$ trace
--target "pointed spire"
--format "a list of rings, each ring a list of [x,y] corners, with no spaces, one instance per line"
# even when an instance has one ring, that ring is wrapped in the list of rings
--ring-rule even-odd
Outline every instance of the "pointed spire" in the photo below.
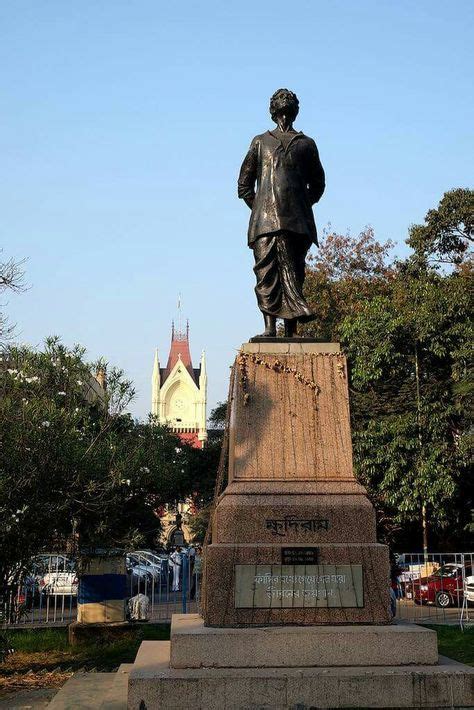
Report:
[[[207,380],[207,373],[205,353],[203,349],[201,356],[200,364],[199,379],[199,388],[203,393],[206,398]]]
[[[187,319],[186,322],[186,340],[189,341],[189,319]]]
[[[201,365],[201,375],[204,374],[206,374],[206,364],[205,351],[203,350],[201,354],[200,367]]]
[[[156,349],[155,352],[153,370],[152,378],[154,382],[158,377],[159,380],[159,364],[158,349]]]
[[[173,342],[175,334],[175,329],[174,318],[172,321],[172,326],[171,339]]]
[[[178,332],[181,336],[182,330],[182,320],[181,299],[181,293],[179,293],[178,296],[177,310],[178,314]]]
[[[156,348],[155,353],[153,369],[152,378],[152,414],[158,415],[159,411],[159,405],[161,382],[159,362],[158,349]]]
[[[204,349],[201,355],[199,381],[199,387],[201,398],[198,415],[199,423],[199,432],[198,436],[203,447],[207,438],[206,422],[207,420],[207,382],[206,359]]]
[[[152,391],[153,389],[152,399],[155,398],[155,393],[157,396],[161,384],[159,359],[158,354],[158,349],[156,349],[155,352],[153,368],[152,377]]]

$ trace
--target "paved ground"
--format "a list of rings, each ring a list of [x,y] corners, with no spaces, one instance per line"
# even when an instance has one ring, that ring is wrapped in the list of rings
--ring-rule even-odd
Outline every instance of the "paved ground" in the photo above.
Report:
[[[458,624],[461,611],[460,607],[452,607],[444,610],[432,605],[417,606],[410,600],[402,599],[397,602],[397,618],[404,621],[408,621],[412,623],[452,624]],[[62,609],[59,605],[54,612],[54,607],[33,610],[20,624],[13,625],[13,628],[44,626],[64,626],[77,619],[77,611],[76,607]],[[173,614],[178,613],[183,613],[182,602],[170,600],[163,602],[155,601],[150,610],[150,621],[155,623],[170,622]],[[187,602],[187,613],[198,613],[196,601]],[[471,623],[474,623],[474,609],[470,607],[469,612]]]
[[[46,708],[57,692],[57,688],[50,688],[46,689],[26,690],[17,691],[6,696],[0,697],[0,710],[24,710]]]
[[[402,599],[397,602],[397,619],[414,623],[444,624],[453,625],[459,624],[461,609],[458,607],[453,607],[446,609],[441,609],[433,605],[416,606],[412,601]],[[474,623],[474,608],[468,610],[471,623]]]

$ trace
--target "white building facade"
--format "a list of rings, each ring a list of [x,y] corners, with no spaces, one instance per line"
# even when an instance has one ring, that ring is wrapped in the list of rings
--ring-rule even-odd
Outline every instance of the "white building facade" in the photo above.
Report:
[[[199,368],[193,368],[189,345],[189,324],[185,333],[176,331],[173,324],[170,350],[166,367],[161,367],[157,350],[155,355],[152,378],[152,402],[151,413],[156,416],[159,423],[167,426],[179,435],[181,439],[197,447],[202,448],[207,440],[206,412],[207,402],[207,379],[205,355],[202,351]]]

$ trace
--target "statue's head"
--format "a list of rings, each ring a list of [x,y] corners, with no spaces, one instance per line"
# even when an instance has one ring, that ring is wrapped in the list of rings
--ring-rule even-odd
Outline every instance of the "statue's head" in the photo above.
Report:
[[[277,116],[285,111],[294,122],[299,112],[299,102],[295,93],[287,89],[278,89],[273,95],[270,100],[270,114],[272,119],[276,124],[277,120]]]

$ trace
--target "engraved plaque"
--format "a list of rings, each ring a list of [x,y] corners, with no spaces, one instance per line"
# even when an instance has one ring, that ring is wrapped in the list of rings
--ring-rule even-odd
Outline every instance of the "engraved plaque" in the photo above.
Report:
[[[309,565],[307,564],[316,565],[318,562],[318,547],[283,547],[281,550],[281,561],[282,565]]]
[[[360,608],[364,607],[362,565],[239,565],[235,566],[235,608],[312,608],[316,607],[331,608]]]

